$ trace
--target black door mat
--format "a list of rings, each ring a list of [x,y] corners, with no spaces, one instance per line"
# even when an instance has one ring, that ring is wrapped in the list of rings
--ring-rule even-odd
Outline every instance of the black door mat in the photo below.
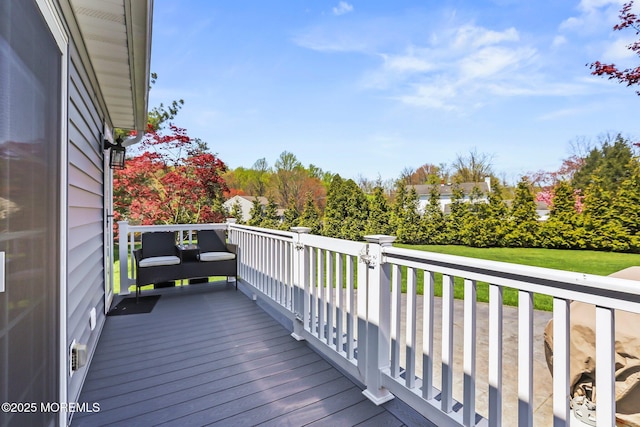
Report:
[[[160,296],[161,295],[152,295],[150,296],[145,296],[139,297],[137,303],[135,297],[126,298],[121,301],[107,313],[111,316],[150,313],[153,309]]]

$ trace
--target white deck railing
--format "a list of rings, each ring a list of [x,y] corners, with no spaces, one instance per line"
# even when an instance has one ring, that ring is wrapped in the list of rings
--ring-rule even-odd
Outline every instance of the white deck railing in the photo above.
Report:
[[[517,358],[517,425],[533,426],[534,371],[533,294],[552,296],[554,325],[553,426],[569,425],[569,305],[572,300],[594,305],[596,314],[596,381],[598,385],[597,426],[615,426],[615,309],[640,313],[640,290],[634,281],[396,248],[391,245],[393,238],[388,236],[367,236],[367,242],[356,242],[311,235],[303,227],[287,232],[230,224],[215,225],[161,226],[163,230],[187,231],[207,228],[228,227],[229,241],[238,245],[238,272],[242,285],[255,297],[265,301],[294,323],[293,337],[305,340],[366,387],[364,394],[378,405],[396,396],[439,426],[503,426],[503,378],[515,371],[513,366],[503,366],[503,295],[505,288],[515,289],[518,295]],[[478,353],[476,344],[477,312],[476,291],[478,282],[489,283],[489,345],[483,354]],[[454,365],[454,325],[461,319],[454,318],[454,278],[461,278],[464,284],[463,353],[463,372],[456,372]],[[481,418],[476,412],[478,377],[475,364],[478,357],[488,361],[488,412]],[[120,246],[121,264],[133,246],[133,232],[157,230],[161,227],[130,227],[121,228],[121,238],[130,239]],[[454,399],[454,376],[463,376],[463,393],[460,403]],[[419,295],[416,288],[418,272],[424,277],[423,296]],[[434,336],[441,335],[440,358],[435,358]],[[442,306],[441,320],[434,317],[435,300]],[[131,281],[127,266],[121,265],[121,278]],[[435,286],[442,286],[442,299],[434,297]],[[401,292],[402,282],[406,282],[406,294]],[[435,384],[435,370],[442,380]],[[418,298],[422,298],[422,310],[418,310]],[[422,336],[416,336],[421,326]]]

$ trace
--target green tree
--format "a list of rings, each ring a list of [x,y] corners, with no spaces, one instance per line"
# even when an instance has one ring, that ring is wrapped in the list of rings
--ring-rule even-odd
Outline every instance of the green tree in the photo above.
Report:
[[[633,158],[629,163],[627,170],[627,175],[621,183],[619,190],[613,202],[612,208],[614,217],[621,223],[630,239],[630,250],[636,252],[640,252],[640,162],[637,158]]]
[[[539,229],[538,216],[536,210],[536,206],[530,183],[527,177],[523,177],[520,181],[517,186],[514,200],[507,225],[507,232],[505,236],[505,242],[507,246],[514,247],[535,247],[539,241]]]
[[[478,187],[475,185],[469,195],[468,212],[464,219],[464,224],[462,232],[462,240],[465,245],[476,247],[488,247],[490,237],[486,229],[486,225],[489,210],[488,205],[482,199],[484,195]]]
[[[390,206],[385,196],[383,187],[378,186],[373,189],[373,195],[369,201],[369,214],[365,230],[365,235],[372,235],[379,234],[388,235],[392,234],[392,228],[390,224],[391,216]]]
[[[446,243],[451,244],[460,245],[464,244],[465,233],[464,228],[467,221],[466,219],[469,214],[468,204],[464,200],[464,191],[458,184],[454,184],[452,188],[452,194],[450,206],[450,213],[446,218],[446,227],[447,231],[446,236]]]
[[[421,218],[422,226],[423,240],[425,244],[440,244],[444,243],[445,239],[446,228],[445,217],[440,204],[440,193],[438,189],[439,185],[432,185],[430,192],[429,201]]]
[[[363,239],[369,214],[368,201],[365,195],[358,185],[351,179],[344,181],[342,188],[346,197],[344,215],[340,229],[339,238],[358,241]]]
[[[260,201],[256,196],[252,203],[252,207],[249,213],[250,217],[247,222],[247,225],[252,226],[260,226],[262,222],[264,215],[264,211],[263,206]]]
[[[603,142],[600,148],[593,148],[584,160],[582,167],[573,174],[572,185],[575,189],[579,189],[585,191],[591,182],[594,175],[598,175],[602,179],[601,185],[603,189],[613,194],[617,191],[619,186],[624,178],[627,174],[627,167],[633,156],[633,154],[630,142],[624,139],[621,135],[617,135],[614,141],[606,140]]]
[[[324,214],[323,233],[325,236],[334,237],[338,237],[341,232],[341,228],[345,210],[346,210],[346,196],[343,191],[343,186],[344,182],[340,175],[335,174],[331,182],[327,194],[327,201]]]
[[[560,181],[553,190],[553,197],[549,217],[543,224],[541,228],[541,245],[546,248],[567,249],[585,248],[584,231],[580,224],[579,215],[576,208],[576,194],[568,181]]]
[[[403,180],[398,180],[396,187],[395,195],[394,200],[391,206],[391,214],[390,218],[391,232],[392,234],[397,236],[399,227],[401,227],[404,221],[405,207],[405,200],[407,196],[407,186]]]
[[[584,209],[582,213],[582,218],[587,249],[601,250],[627,251],[630,245],[628,234],[619,220],[615,218],[614,211],[611,207],[612,203],[611,193],[603,187],[603,180],[600,176],[594,175],[591,182],[586,191],[584,201]]]
[[[301,191],[305,181],[308,177],[307,172],[293,153],[285,151],[280,154],[274,165],[276,172],[272,175],[273,185],[271,194],[280,205],[285,206],[292,196],[297,202],[301,197]]]
[[[299,221],[300,213],[297,208],[297,204],[295,198],[290,198],[284,213],[284,218],[281,227],[284,230],[290,230],[291,228],[299,225]]]
[[[488,203],[486,217],[484,223],[484,234],[487,247],[498,247],[503,246],[505,233],[506,232],[504,224],[508,216],[508,210],[502,195],[502,187],[496,179],[492,183],[492,187],[490,192],[488,195]]]
[[[265,158],[262,158],[257,160],[249,171],[247,182],[247,193],[256,196],[265,196],[267,193],[267,188],[272,172]]]
[[[237,200],[232,207],[230,214],[231,217],[236,219],[236,223],[241,224],[243,224],[243,214],[240,203]]]
[[[298,222],[299,226],[302,226],[311,228],[311,234],[320,234],[322,230],[322,223],[319,210],[315,202],[313,194],[309,192],[306,196],[305,201],[304,208]]]
[[[412,186],[404,200],[402,219],[397,228],[397,236],[399,243],[416,244],[422,243],[423,238],[423,234],[421,231],[421,217],[418,208],[418,196],[415,187]]]
[[[263,212],[262,219],[259,226],[265,228],[269,228],[274,229],[279,228],[280,223],[280,219],[277,213],[277,206],[275,202],[271,199],[269,199],[267,205],[264,207]]]

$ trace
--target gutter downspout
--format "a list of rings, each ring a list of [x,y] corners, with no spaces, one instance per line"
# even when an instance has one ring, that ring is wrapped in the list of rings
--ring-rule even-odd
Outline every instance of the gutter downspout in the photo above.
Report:
[[[125,148],[126,147],[136,144],[140,142],[145,133],[144,131],[138,130],[136,131],[136,136],[131,138],[131,137],[126,139],[122,144]]]

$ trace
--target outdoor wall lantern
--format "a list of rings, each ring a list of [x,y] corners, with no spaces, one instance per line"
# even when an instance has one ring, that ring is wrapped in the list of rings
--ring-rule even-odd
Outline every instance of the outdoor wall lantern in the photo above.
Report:
[[[110,149],[110,162],[109,164],[111,169],[125,169],[125,158],[126,148],[122,146],[122,139],[118,138],[115,144],[106,139],[104,141],[104,150]]]

